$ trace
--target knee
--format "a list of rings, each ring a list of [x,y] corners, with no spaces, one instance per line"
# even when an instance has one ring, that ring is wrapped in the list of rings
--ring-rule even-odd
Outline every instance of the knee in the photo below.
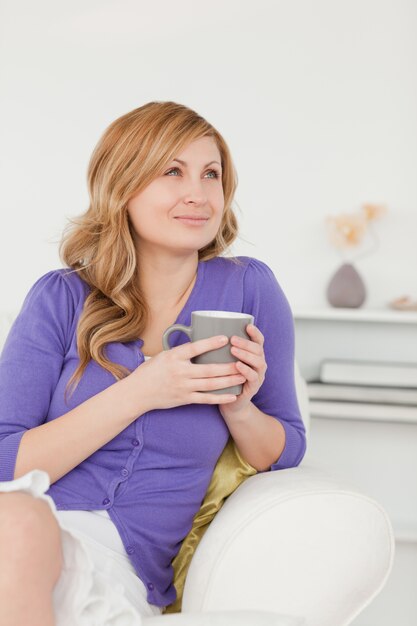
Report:
[[[46,502],[24,492],[0,493],[0,535],[7,533],[24,541],[27,538],[33,537],[39,539],[43,534],[47,534],[49,527],[53,526],[54,517],[50,508]]]
[[[20,554],[23,558],[28,554],[35,556],[37,552],[45,556],[49,554],[56,563],[56,567],[60,570],[62,563],[62,551],[59,525],[47,502],[24,492],[0,493],[0,543],[4,554],[8,547],[16,559]]]

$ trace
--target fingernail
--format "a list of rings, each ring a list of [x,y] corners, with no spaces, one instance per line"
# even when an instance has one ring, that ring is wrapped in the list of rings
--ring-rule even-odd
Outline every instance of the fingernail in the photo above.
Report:
[[[228,337],[226,336],[222,336],[219,338],[219,342],[221,343],[225,343],[228,342]]]

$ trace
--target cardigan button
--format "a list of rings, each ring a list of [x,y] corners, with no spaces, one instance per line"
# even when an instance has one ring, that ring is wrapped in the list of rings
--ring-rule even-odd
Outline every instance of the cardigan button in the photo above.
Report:
[[[109,498],[105,498],[102,503],[104,505],[108,505],[110,503],[110,499]]]
[[[132,443],[133,446],[136,446],[140,445],[140,441],[136,439],[133,439],[131,443]]]
[[[147,583],[147,586],[149,590],[153,590],[154,588],[154,586],[152,582],[148,582],[150,583]]]
[[[129,472],[129,470],[125,468],[124,467],[121,471],[122,476],[128,476]]]
[[[135,552],[135,548],[132,546],[128,546],[127,549],[127,553],[129,554],[133,554]]]

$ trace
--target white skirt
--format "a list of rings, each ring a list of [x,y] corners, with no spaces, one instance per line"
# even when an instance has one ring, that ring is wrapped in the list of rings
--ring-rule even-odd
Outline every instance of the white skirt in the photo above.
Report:
[[[117,550],[96,541],[76,525],[71,525],[71,515],[66,515],[67,511],[58,511],[52,498],[45,494],[50,485],[49,475],[44,470],[33,470],[15,480],[0,482],[0,492],[23,491],[47,501],[61,528],[61,540],[63,552],[63,567],[53,593],[56,626],[140,626],[143,621],[140,616],[161,615],[162,608],[148,603],[146,587],[135,571],[128,557]]]

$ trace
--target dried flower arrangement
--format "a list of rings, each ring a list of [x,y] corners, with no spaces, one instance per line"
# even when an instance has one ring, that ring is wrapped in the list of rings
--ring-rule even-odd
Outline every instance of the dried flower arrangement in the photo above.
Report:
[[[361,206],[361,211],[358,213],[344,213],[337,216],[330,216],[326,218],[328,229],[329,238],[332,244],[341,252],[343,257],[349,257],[352,261],[352,257],[349,253],[350,250],[358,248],[363,241],[367,232],[369,232],[373,242],[372,248],[354,256],[355,259],[371,253],[378,247],[378,240],[373,226],[373,222],[378,219],[388,211],[386,205],[366,203]],[[343,253],[348,250],[348,255]]]
[[[328,284],[326,294],[328,302],[335,307],[357,308],[363,304],[366,298],[366,287],[361,277],[352,263],[352,261],[374,252],[378,246],[378,240],[372,224],[388,210],[385,205],[366,203],[362,205],[360,213],[344,213],[337,216],[327,217],[328,233],[331,242],[342,256],[344,262],[335,273]],[[366,232],[370,234],[372,244],[370,248],[360,251],[360,245],[365,239]],[[355,253],[351,254],[353,249]]]

